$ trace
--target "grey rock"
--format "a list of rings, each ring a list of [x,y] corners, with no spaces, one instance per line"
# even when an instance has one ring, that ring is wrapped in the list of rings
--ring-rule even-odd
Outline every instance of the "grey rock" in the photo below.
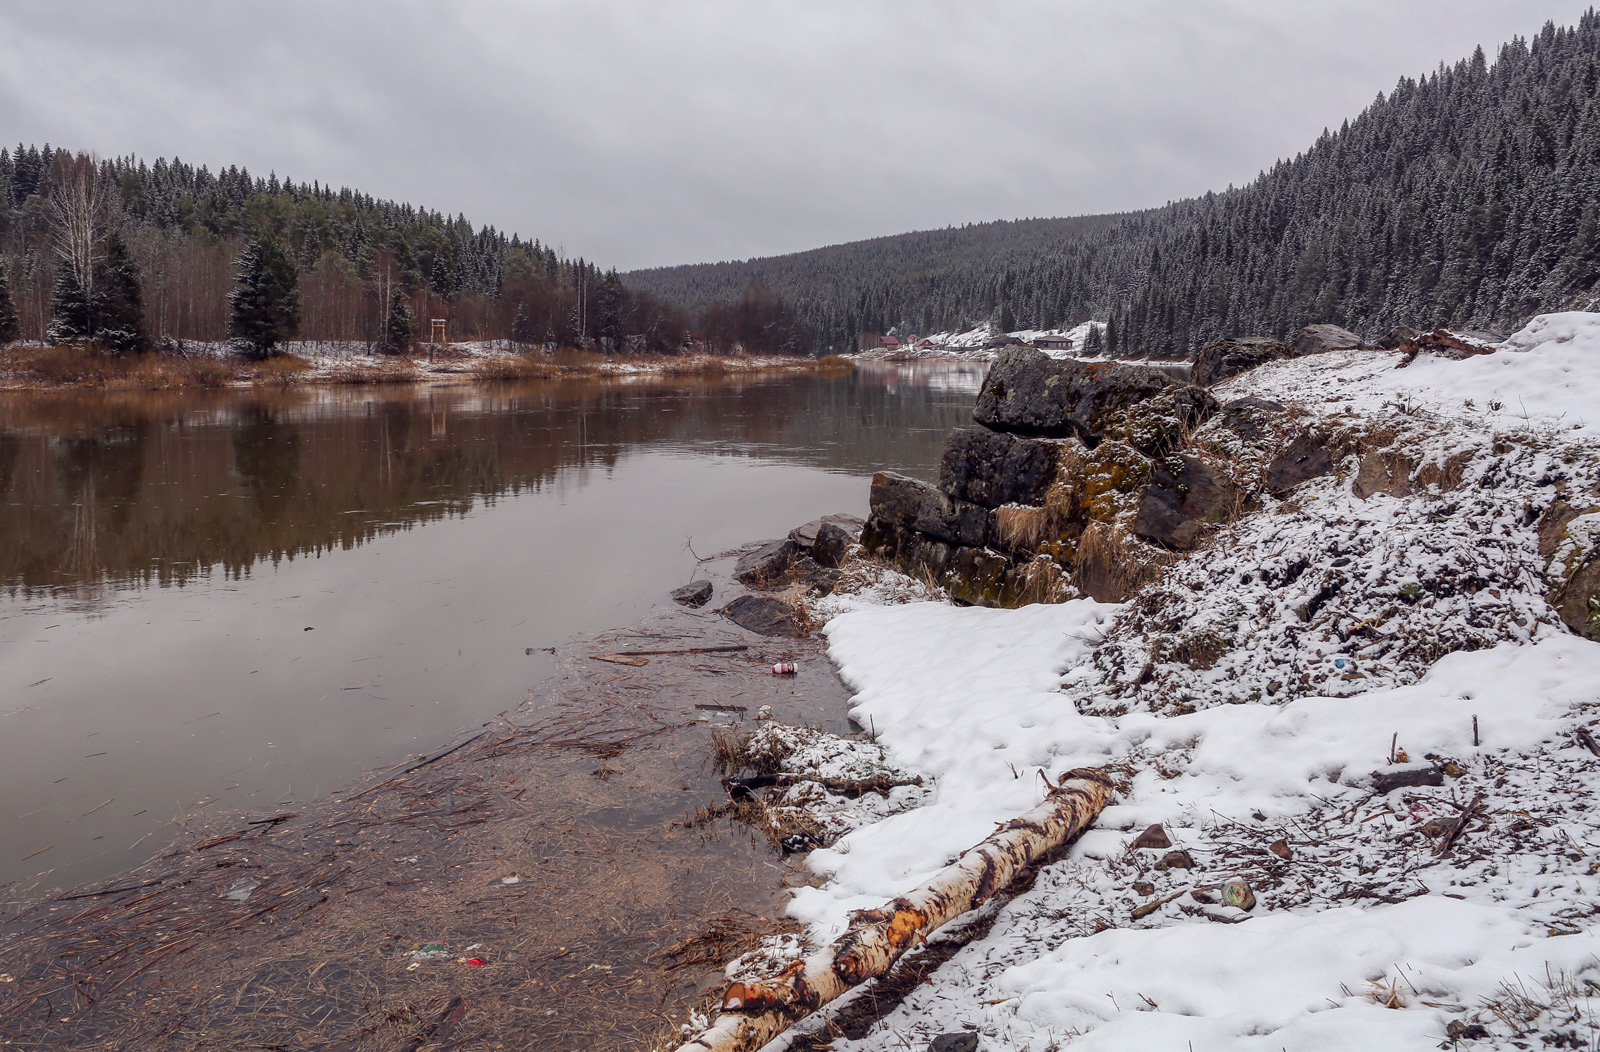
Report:
[[[1129,406],[1157,394],[1174,384],[1173,378],[1154,368],[1108,363],[1085,364],[1074,360],[1056,360],[1033,348],[1015,347],[1002,351],[986,378],[972,414],[975,422],[991,430],[1027,436],[1060,437],[1076,435],[1091,445],[1096,442],[1111,417]]]
[[[1291,347],[1281,341],[1266,337],[1243,337],[1213,340],[1204,345],[1196,356],[1190,376],[1192,382],[1199,385],[1210,386],[1267,362],[1294,356]]]
[[[1433,787],[1443,785],[1444,769],[1436,765],[1431,765],[1426,767],[1390,772],[1373,771],[1371,776],[1373,792],[1380,795],[1387,794],[1398,788]]]
[[[1237,490],[1231,479],[1207,462],[1193,455],[1179,455],[1155,460],[1150,481],[1146,487],[1131,528],[1135,534],[1171,548],[1189,550],[1196,546],[1208,525],[1228,521],[1236,502]]]
[[[1292,355],[1297,357],[1334,350],[1362,348],[1363,342],[1360,337],[1348,330],[1334,324],[1314,324],[1305,327],[1295,336],[1291,345]]]
[[[1575,633],[1591,640],[1600,640],[1600,545],[1584,553],[1579,553],[1559,568],[1564,575],[1557,586],[1552,589],[1549,598],[1564,623]]]
[[[968,1032],[953,1032],[939,1035],[930,1042],[929,1052],[977,1052],[979,1045],[979,1037],[976,1033]]]
[[[1048,442],[981,429],[959,428],[950,432],[940,464],[939,488],[951,498],[994,508],[1006,503],[1039,504],[1055,477],[1058,455],[1058,447]]]
[[[858,526],[853,530],[834,522],[824,522],[818,530],[812,548],[812,558],[821,566],[827,568],[837,568],[843,563],[847,550],[860,536],[862,527]]]
[[[1270,400],[1254,398],[1243,398],[1223,405],[1213,424],[1231,431],[1244,441],[1253,444],[1261,442],[1271,436],[1271,422],[1286,412],[1286,406]]]
[[[987,525],[987,509],[969,502],[953,500],[931,485],[893,472],[878,472],[871,483],[870,502],[873,518],[905,527],[952,544],[974,546],[982,543]]]
[[[730,603],[721,611],[733,622],[746,630],[762,635],[798,638],[802,633],[793,611],[788,605],[771,596],[742,595]]]
[[[816,542],[820,530],[826,524],[834,524],[848,533],[852,543],[857,539],[864,524],[864,520],[856,516],[843,513],[834,513],[810,521],[790,531],[787,537],[801,549],[810,550]]]
[[[706,605],[713,593],[713,583],[708,580],[698,580],[676,589],[670,594],[673,601],[689,607],[700,607]]]
[[[1266,488],[1277,495],[1284,495],[1295,486],[1310,479],[1332,473],[1345,453],[1342,447],[1313,432],[1308,432],[1299,436],[1281,453],[1268,464],[1264,477]]]
[[[735,566],[735,578],[747,586],[758,587],[776,581],[786,573],[797,551],[797,547],[792,540],[786,538],[766,542],[756,549],[740,557]]]

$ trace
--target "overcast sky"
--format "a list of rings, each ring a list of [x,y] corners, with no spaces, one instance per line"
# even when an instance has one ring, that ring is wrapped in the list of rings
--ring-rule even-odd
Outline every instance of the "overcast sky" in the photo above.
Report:
[[[241,4],[222,0],[5,0],[0,6],[0,142],[50,143],[107,155],[163,156],[344,185],[470,217],[621,269],[762,255],[966,221],[1127,210],[1245,182],[1277,158],[1291,155],[1407,76],[1538,31],[1546,19],[1572,24],[1591,0],[785,0],[328,0]]]

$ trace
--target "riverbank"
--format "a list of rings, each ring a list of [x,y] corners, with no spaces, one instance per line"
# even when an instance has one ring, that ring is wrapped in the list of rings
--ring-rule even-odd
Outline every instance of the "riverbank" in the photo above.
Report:
[[[821,374],[848,372],[854,364],[842,357],[800,358],[789,356],[619,356],[579,350],[525,352],[496,344],[458,344],[419,348],[402,355],[377,354],[361,343],[293,343],[282,353],[262,361],[251,361],[218,344],[192,344],[181,353],[155,352],[120,357],[82,346],[39,346],[15,344],[0,350],[0,391],[58,390],[62,389],[128,391],[252,387],[275,388],[309,385],[435,384],[632,376],[723,376],[772,371],[798,371]]]
[[[881,1006],[872,987],[845,998],[826,1020],[803,1023],[786,1047],[855,1052],[930,1044],[1020,1050],[1160,1048],[1594,1048],[1600,971],[1600,744],[1596,518],[1600,518],[1600,438],[1586,410],[1600,386],[1600,315],[1545,315],[1496,348],[1464,355],[1340,350],[1266,363],[1213,385],[1210,420],[1182,434],[1191,460],[1227,431],[1239,436],[1217,478],[1261,481],[1121,600],[993,609],[929,600],[885,607],[874,594],[830,596],[814,612],[852,697],[852,718],[873,726],[891,764],[930,783],[923,805],[858,829],[807,858],[817,882],[797,890],[790,908],[815,946],[840,936],[856,910],[877,908],[927,882],[956,856],[1036,804],[1064,769],[1098,766],[1116,780],[1116,799],[1062,858],[937,935],[899,967],[918,975]],[[920,523],[945,529],[927,502]]]
[[[111,880],[48,893],[38,880],[5,891],[0,986],[0,1032],[18,1048],[320,1047],[350,1049],[507,1044],[556,1049],[648,1047],[720,981],[724,961],[793,926],[782,914],[786,890],[810,878],[759,831],[724,817],[727,797],[712,769],[716,732],[752,727],[763,706],[782,723],[842,730],[844,693],[816,640],[754,636],[715,610],[735,594],[730,556],[709,562],[717,602],[701,611],[664,606],[640,624],[559,649],[555,673],[520,706],[446,744],[322,799],[283,809],[195,818],[158,857]],[[651,652],[621,663],[594,656],[628,650]],[[774,662],[797,663],[795,676],[772,676]]]

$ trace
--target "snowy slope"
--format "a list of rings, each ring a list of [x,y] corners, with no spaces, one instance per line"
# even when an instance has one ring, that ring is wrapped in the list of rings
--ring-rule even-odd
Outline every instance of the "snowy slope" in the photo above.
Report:
[[[902,894],[1044,795],[1041,773],[1104,765],[1123,781],[1099,824],[1015,900],[985,908],[971,941],[859,1041],[833,1037],[834,1050],[920,1047],[932,1033],[976,1029],[986,1049],[1399,1049],[1544,1047],[1595,1047],[1591,994],[1600,993],[1600,805],[1600,759],[1574,744],[1573,729],[1600,716],[1600,646],[1565,632],[1543,602],[1532,500],[1549,502],[1554,475],[1572,490],[1600,482],[1600,447],[1584,408],[1600,390],[1600,316],[1564,314],[1537,319],[1494,354],[1455,361],[1351,351],[1271,364],[1223,385],[1218,398],[1271,397],[1328,422],[1409,436],[1420,463],[1466,450],[1459,476],[1405,497],[1353,497],[1348,475],[1311,483],[1228,528],[1157,583],[1176,597],[1166,617],[1234,628],[1216,665],[1170,681],[1189,692],[1184,706],[1143,705],[1137,692],[1110,703],[1105,654],[1151,629],[1138,610],[1087,601],[1001,612],[926,602],[888,608],[837,600],[826,632],[859,723],[873,727],[895,765],[936,778],[926,805],[857,830],[809,860],[822,885],[798,891],[790,910],[824,940],[842,930],[849,912]],[[1374,674],[1347,680],[1328,667],[1345,623],[1305,621],[1302,602],[1227,584],[1273,560],[1303,557],[1321,573],[1331,539],[1342,545],[1346,618],[1386,609],[1385,625],[1423,637],[1478,633],[1438,660],[1357,656]],[[1445,767],[1444,785],[1373,794],[1372,774],[1411,771],[1435,763]],[[1131,850],[1129,841],[1158,822],[1195,865],[1162,865],[1163,851]],[[1228,878],[1247,879],[1258,900],[1252,912],[1220,904],[1215,887]],[[1252,689],[1283,677],[1279,660],[1322,674],[1297,691]],[[1390,590],[1420,578],[1438,591],[1397,603]],[[1454,848],[1436,855],[1440,832],[1469,815]],[[1447,570],[1457,564],[1484,580],[1453,590]]]

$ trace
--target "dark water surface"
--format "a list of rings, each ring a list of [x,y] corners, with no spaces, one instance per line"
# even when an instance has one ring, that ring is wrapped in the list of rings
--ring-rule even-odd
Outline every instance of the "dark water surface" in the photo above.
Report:
[[[553,668],[541,647],[634,622],[694,572],[695,558],[776,534],[825,511],[865,512],[870,472],[886,466],[931,479],[948,429],[967,422],[982,372],[969,363],[864,367],[842,378],[781,374],[724,381],[651,378],[502,386],[0,397],[0,883],[48,871],[47,884],[71,884],[108,875],[149,855],[178,817],[211,808],[273,808],[325,794],[358,775],[428,750],[517,702]]]

